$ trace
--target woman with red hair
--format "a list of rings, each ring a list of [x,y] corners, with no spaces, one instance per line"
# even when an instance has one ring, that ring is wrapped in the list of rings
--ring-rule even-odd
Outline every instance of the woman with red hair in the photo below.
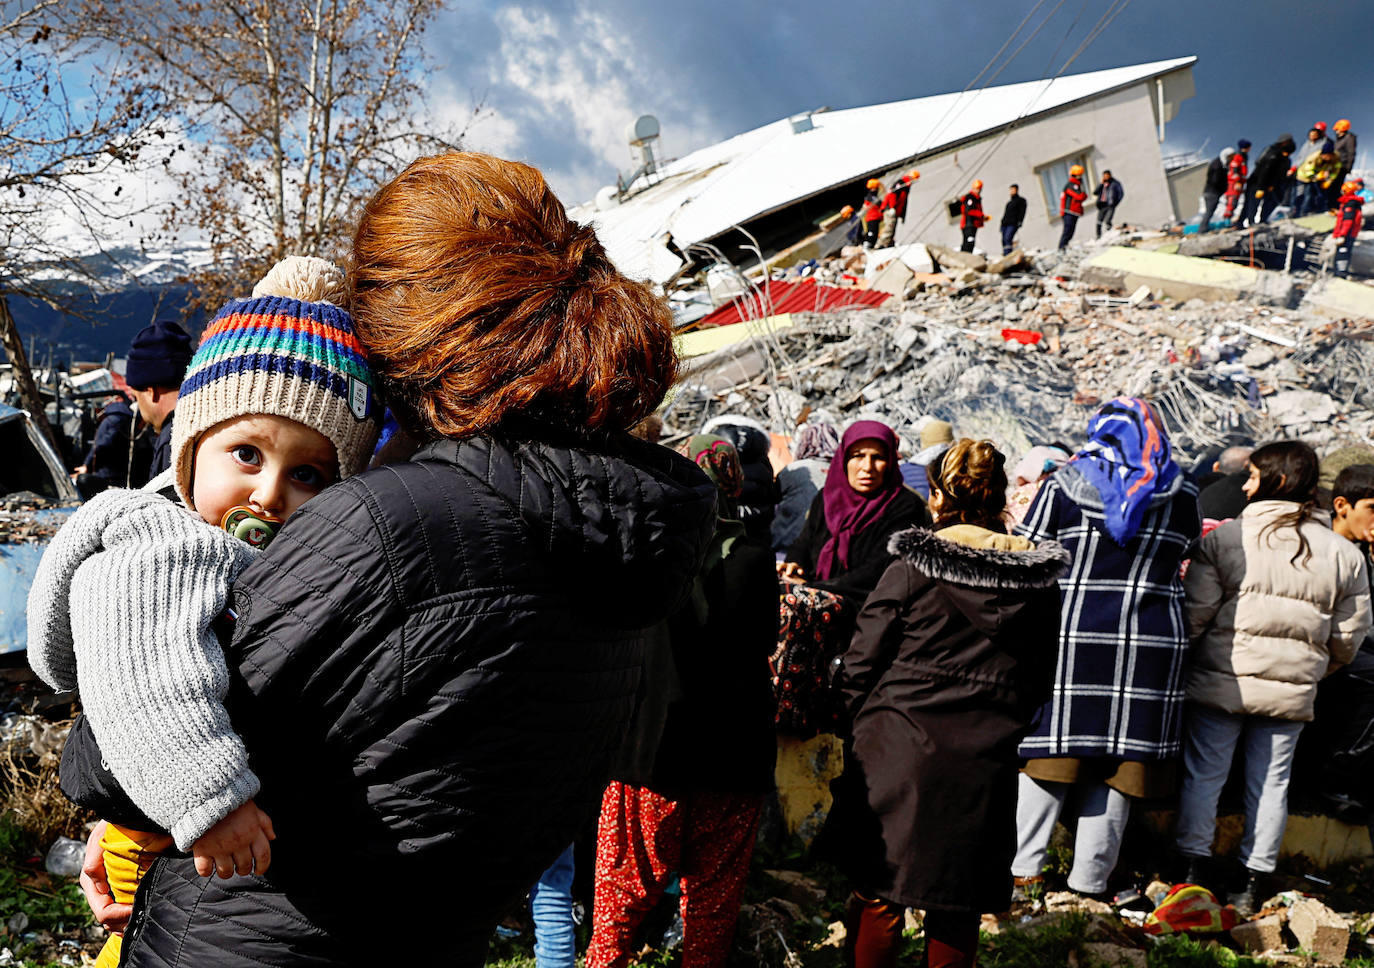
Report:
[[[198,877],[189,860],[162,855],[148,872],[124,944],[126,966],[399,965],[433,959],[437,925],[446,965],[481,966],[495,924],[592,817],[648,683],[643,675],[645,652],[655,630],[686,596],[715,525],[715,487],[691,462],[627,432],[656,409],[677,372],[669,310],[649,289],[618,274],[591,228],[573,222],[536,169],[476,153],[454,153],[418,160],[378,192],[361,213],[350,264],[355,326],[413,453],[329,488],[302,508],[233,587],[236,628],[225,648],[232,679],[227,705],[248,749],[278,836],[269,873],[208,880]]]

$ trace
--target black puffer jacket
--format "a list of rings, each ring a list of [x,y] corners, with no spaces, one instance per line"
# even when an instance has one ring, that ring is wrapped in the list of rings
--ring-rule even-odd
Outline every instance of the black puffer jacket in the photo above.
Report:
[[[198,879],[188,859],[163,856],[145,878],[125,945],[126,966],[375,965],[441,960],[447,965],[480,966],[495,925],[594,813],[639,696],[646,634],[682,602],[715,523],[715,487],[693,464],[663,448],[624,436],[596,446],[477,438],[431,444],[409,461],[380,468],[331,488],[301,509],[233,589],[239,621],[227,653],[234,680],[228,704],[264,785],[257,801],[275,823],[274,861],[266,878]]]

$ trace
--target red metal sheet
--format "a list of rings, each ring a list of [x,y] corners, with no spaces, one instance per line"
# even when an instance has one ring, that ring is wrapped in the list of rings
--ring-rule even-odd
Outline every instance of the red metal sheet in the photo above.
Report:
[[[774,315],[795,312],[826,312],[853,306],[877,307],[892,297],[887,292],[819,284],[812,278],[796,281],[771,281],[764,287],[758,287],[720,307],[698,321],[698,328],[711,328]]]

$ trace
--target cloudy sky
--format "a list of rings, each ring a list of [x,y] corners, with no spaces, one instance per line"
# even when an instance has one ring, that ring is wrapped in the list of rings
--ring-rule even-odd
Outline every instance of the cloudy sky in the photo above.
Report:
[[[528,2],[457,0],[428,33],[431,108],[440,119],[461,123],[480,99],[485,112],[470,130],[467,145],[540,165],[568,204],[582,201],[632,167],[622,132],[640,113],[656,114],[663,130],[662,153],[672,157],[781,117],[820,106],[850,107],[963,89],[994,56],[1028,14],[1032,16],[993,69],[1039,29],[995,80],[998,85],[1054,75],[1106,14],[1117,14],[1068,69],[1074,73],[1197,54],[1196,93],[1169,128],[1166,150],[1218,149],[1244,136],[1261,148],[1286,131],[1301,140],[1313,121],[1349,117],[1364,149],[1374,150],[1374,60],[1374,17],[1366,0],[979,0],[978,4],[941,0],[784,0],[697,0],[689,5],[640,0],[532,0]]]

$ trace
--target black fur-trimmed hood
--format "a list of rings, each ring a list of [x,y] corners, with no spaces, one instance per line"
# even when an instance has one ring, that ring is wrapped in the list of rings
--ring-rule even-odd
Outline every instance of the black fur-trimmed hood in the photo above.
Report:
[[[925,528],[913,528],[893,534],[887,546],[890,552],[907,560],[920,571],[938,580],[975,587],[1029,589],[1049,587],[1066,573],[1071,563],[1070,553],[1057,542],[1047,541],[1030,550],[1016,550],[974,547],[946,539]]]

